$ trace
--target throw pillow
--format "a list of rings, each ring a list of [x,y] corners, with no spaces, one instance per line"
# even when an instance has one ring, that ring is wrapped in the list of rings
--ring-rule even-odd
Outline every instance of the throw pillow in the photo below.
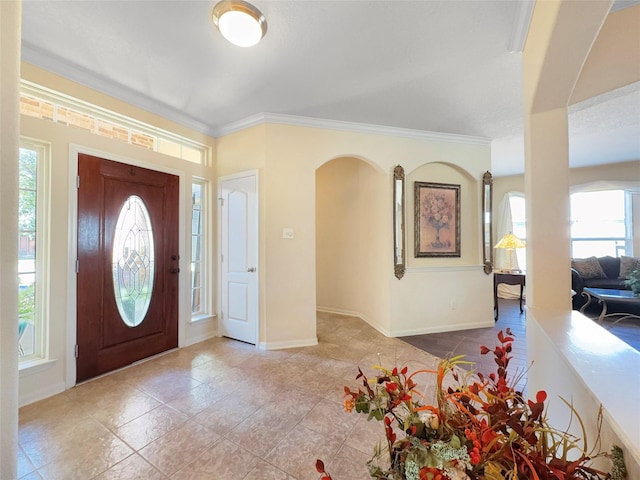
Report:
[[[595,256],[583,259],[571,259],[571,265],[584,279],[603,278],[607,278],[600,264]]]
[[[639,269],[640,271],[640,258],[633,257],[621,256],[620,259],[620,271],[619,278],[627,279],[634,270]]]

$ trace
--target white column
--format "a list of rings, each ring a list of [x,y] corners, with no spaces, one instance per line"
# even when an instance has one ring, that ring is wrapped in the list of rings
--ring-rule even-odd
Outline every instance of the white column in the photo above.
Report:
[[[525,187],[527,215],[527,305],[538,309],[570,312],[571,307],[570,284],[570,219],[568,175],[569,171],[569,149],[567,109],[571,96],[593,44],[607,16],[612,0],[581,2],[570,0],[536,1],[523,54],[523,76],[525,131]]]
[[[527,304],[531,307],[537,306],[550,309],[570,311],[571,307],[570,282],[570,231],[568,133],[567,108],[559,108],[554,110],[528,115],[525,122],[525,192],[527,218]]]
[[[17,340],[18,336],[17,307],[17,202],[19,130],[19,92],[21,24],[21,1],[0,1],[0,201],[0,393],[0,479],[17,479],[18,381]]]

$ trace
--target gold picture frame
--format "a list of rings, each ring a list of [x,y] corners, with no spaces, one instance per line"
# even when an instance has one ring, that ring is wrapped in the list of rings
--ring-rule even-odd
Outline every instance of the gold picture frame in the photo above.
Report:
[[[414,182],[415,198],[414,202],[415,218],[415,257],[461,257],[460,240],[460,185],[428,182]]]

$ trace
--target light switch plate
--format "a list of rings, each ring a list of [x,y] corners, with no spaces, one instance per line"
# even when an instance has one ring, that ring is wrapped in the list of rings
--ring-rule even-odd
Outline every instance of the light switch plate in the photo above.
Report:
[[[282,238],[285,239],[293,239],[294,237],[294,229],[292,228],[283,228],[282,234]]]

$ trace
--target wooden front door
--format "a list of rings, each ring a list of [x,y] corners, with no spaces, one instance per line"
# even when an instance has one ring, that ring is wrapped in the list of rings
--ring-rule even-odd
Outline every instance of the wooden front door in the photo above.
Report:
[[[78,160],[78,193],[77,338],[77,383],[176,347],[178,342],[178,202],[179,180],[176,176],[79,153]]]

